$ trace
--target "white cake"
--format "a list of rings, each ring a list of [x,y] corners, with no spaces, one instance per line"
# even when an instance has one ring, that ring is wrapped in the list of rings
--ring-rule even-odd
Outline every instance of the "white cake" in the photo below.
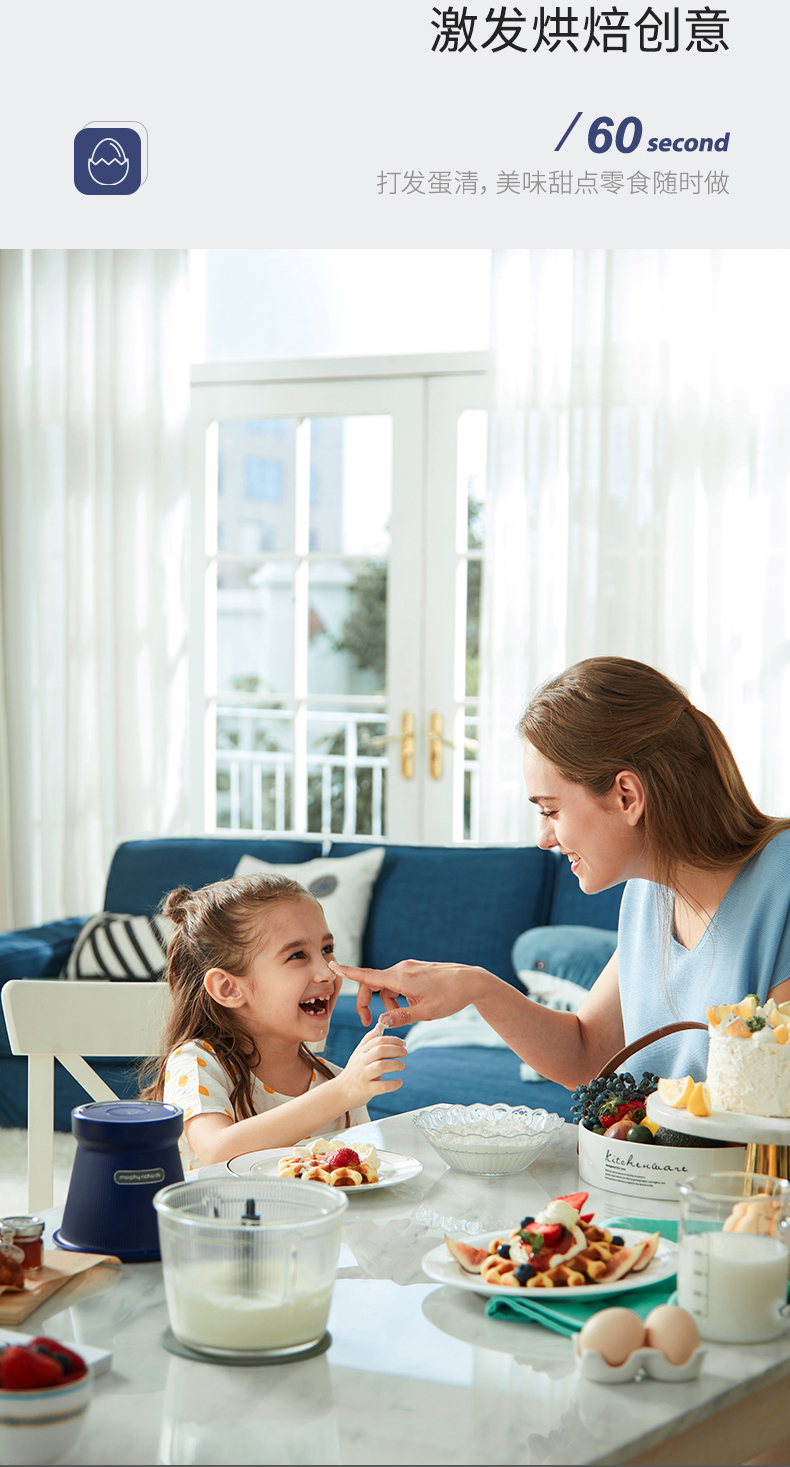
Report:
[[[710,1039],[708,1060],[707,1083],[712,1109],[763,1116],[790,1117],[790,1046],[788,1032],[790,1021],[790,1005],[776,1006],[770,998],[764,1007],[751,997],[736,1005],[720,1005],[708,1009]]]

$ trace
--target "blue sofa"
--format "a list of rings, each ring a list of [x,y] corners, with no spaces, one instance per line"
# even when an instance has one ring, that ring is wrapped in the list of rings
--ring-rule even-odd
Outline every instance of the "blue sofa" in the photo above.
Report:
[[[480,964],[520,989],[511,961],[512,944],[525,930],[582,927],[611,930],[616,928],[622,887],[589,898],[582,893],[566,859],[534,847],[423,847],[390,845],[374,888],[363,941],[362,964],[382,969],[406,957]],[[298,864],[324,854],[339,858],[359,852],[361,845],[336,841],[327,851],[319,840],[207,838],[133,840],[118,847],[110,868],[103,909],[132,915],[153,914],[165,893],[179,884],[194,888],[229,876],[245,852],[276,863]],[[569,1117],[569,1092],[551,1081],[526,1083],[519,1078],[519,1059],[508,1050],[477,1048],[420,1049],[409,1058],[402,1089],[378,1098],[369,1110],[378,1117],[442,1100],[465,1103],[477,1100],[543,1106]],[[11,978],[50,978],[60,973],[85,917],[0,934],[0,987]],[[0,1126],[26,1126],[26,1059],[11,1055],[6,1030],[0,1018]],[[334,1011],[326,1055],[341,1065],[364,1033],[351,995],[341,995]],[[85,1100],[84,1092],[60,1065],[55,1068],[55,1128],[69,1131],[71,1108]],[[136,1070],[129,1061],[95,1060],[93,1065],[115,1092],[127,1097],[136,1093]],[[550,958],[534,962],[553,971]]]

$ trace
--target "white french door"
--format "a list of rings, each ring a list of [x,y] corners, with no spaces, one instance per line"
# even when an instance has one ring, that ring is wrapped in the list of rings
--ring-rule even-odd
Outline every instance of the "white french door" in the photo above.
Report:
[[[202,533],[195,537],[194,562],[193,805],[196,828],[318,833],[336,838],[442,842],[475,838],[474,675],[475,618],[479,601],[479,506],[485,493],[485,361],[477,357],[198,368],[193,383],[191,475]]]

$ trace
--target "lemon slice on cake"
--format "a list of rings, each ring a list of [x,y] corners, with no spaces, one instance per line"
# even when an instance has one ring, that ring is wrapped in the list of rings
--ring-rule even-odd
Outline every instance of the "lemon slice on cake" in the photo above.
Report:
[[[662,1100],[674,1108],[686,1108],[695,1088],[695,1081],[688,1075],[679,1079],[674,1078],[658,1079],[658,1092]]]
[[[700,1117],[709,1116],[711,1109],[710,1096],[707,1085],[703,1082],[698,1082],[694,1084],[692,1092],[688,1100],[687,1107],[689,1114]]]

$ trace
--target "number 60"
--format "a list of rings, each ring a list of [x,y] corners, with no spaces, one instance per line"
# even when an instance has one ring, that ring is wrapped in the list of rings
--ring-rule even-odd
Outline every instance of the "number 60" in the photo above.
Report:
[[[622,153],[632,153],[638,146],[641,140],[643,128],[639,117],[629,116],[622,120],[617,128],[614,140],[617,150]],[[609,150],[613,141],[610,129],[614,126],[613,118],[606,116],[600,116],[593,121],[588,132],[588,145],[591,151],[602,154]],[[626,132],[630,126],[633,130],[630,142],[626,143]]]

